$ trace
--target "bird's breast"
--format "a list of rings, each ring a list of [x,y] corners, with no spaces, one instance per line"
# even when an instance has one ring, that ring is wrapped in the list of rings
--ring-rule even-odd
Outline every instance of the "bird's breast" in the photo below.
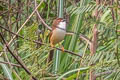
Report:
[[[55,44],[63,40],[65,36],[66,32],[65,30],[62,30],[58,28],[54,29],[54,30],[51,37],[52,37],[52,39],[54,43],[52,44]]]

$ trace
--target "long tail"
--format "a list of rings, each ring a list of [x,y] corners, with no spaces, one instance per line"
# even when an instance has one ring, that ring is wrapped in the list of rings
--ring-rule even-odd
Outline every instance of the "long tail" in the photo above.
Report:
[[[53,48],[52,50],[50,50],[48,57],[47,63],[48,62],[49,63],[53,60],[54,50]]]

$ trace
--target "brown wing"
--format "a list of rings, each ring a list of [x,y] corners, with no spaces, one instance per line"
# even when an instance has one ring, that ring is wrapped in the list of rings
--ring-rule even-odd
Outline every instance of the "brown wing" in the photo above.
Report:
[[[49,41],[50,43],[50,39],[51,37],[53,32],[51,31],[49,35]]]

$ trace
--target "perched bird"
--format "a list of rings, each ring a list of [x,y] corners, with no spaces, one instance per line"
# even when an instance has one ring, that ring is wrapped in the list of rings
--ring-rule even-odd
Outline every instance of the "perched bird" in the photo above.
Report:
[[[66,32],[66,20],[62,18],[58,18],[54,20],[52,26],[52,30],[50,34],[50,43],[51,47],[55,47],[53,46],[58,43],[64,39]],[[51,59],[52,61],[53,55],[54,50],[51,50],[49,56],[48,60],[50,63]],[[62,51],[64,51],[64,47],[62,47]]]

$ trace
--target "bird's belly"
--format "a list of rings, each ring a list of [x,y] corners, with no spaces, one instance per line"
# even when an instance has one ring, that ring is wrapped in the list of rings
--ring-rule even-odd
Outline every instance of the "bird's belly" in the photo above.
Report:
[[[66,32],[67,31],[63,30],[57,28],[57,30],[56,28],[53,32],[52,38],[53,42],[53,44],[55,44],[63,40],[65,36]]]

